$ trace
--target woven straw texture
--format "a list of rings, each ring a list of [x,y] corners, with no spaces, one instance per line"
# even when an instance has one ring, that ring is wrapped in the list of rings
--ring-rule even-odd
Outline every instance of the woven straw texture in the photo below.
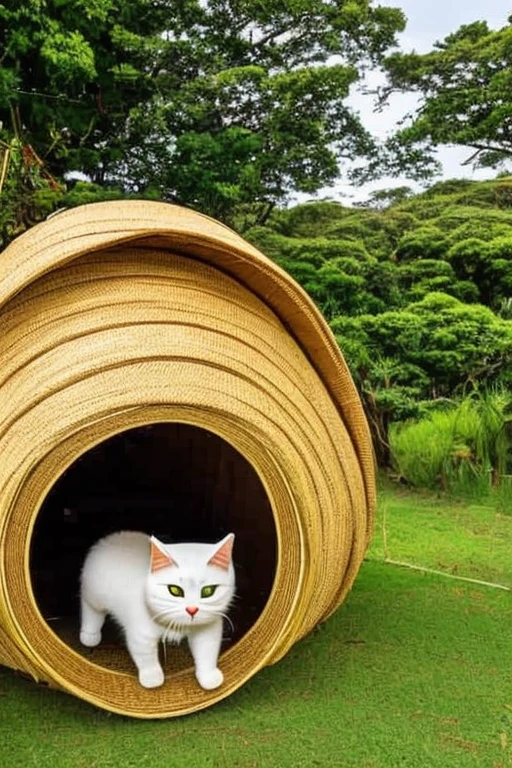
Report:
[[[358,395],[330,330],[308,296],[280,268],[228,228],[204,216],[178,206],[142,201],[118,201],[87,205],[60,213],[16,239],[0,256],[0,662],[114,712],[142,718],[169,717],[199,710],[228,696],[264,666],[281,659],[293,644],[331,614],[349,591],[369,542],[374,506],[374,472],[370,438]],[[262,482],[271,506],[278,552],[272,590],[261,615],[245,634],[220,657],[226,682],[214,692],[198,688],[189,662],[177,672],[168,671],[165,685],[152,691],[140,688],[133,670],[110,669],[93,662],[61,639],[42,617],[32,587],[30,567],[31,538],[40,507],[57,479],[84,453],[121,431],[162,422],[177,422],[210,431],[230,444],[247,460]]]

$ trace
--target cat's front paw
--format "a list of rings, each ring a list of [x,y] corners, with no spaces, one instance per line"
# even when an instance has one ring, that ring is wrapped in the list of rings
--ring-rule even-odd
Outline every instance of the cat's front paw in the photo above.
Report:
[[[101,641],[101,632],[94,632],[80,631],[80,641],[84,646],[89,647],[96,647]]]
[[[199,684],[203,689],[208,690],[214,689],[220,686],[223,682],[224,678],[223,674],[220,669],[216,668],[207,672],[203,672],[199,673],[196,670],[196,678]]]
[[[155,688],[161,686],[164,682],[164,674],[163,670],[159,667],[154,667],[146,669],[139,671],[139,681],[142,686],[146,688]]]

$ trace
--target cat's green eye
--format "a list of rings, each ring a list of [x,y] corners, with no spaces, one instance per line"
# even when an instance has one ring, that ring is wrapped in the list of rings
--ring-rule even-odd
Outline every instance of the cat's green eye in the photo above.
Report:
[[[177,585],[172,584],[168,585],[168,590],[170,594],[176,597],[182,597],[184,596],[184,592],[182,588]]]
[[[212,597],[216,590],[218,585],[207,585],[202,588],[201,593],[201,597],[204,598]]]

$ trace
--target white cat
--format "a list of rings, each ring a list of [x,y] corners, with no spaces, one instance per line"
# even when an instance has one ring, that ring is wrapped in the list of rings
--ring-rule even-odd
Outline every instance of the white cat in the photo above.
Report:
[[[140,685],[149,688],[158,687],[164,683],[164,674],[158,658],[159,641],[179,642],[186,636],[194,660],[196,680],[203,689],[214,689],[223,683],[223,675],[217,666],[223,631],[223,618],[235,594],[235,576],[232,558],[234,535],[230,534],[216,544],[184,543],[165,545],[157,539],[140,532],[122,531],[99,540],[90,550],[85,560],[81,576],[81,621],[80,640],[85,646],[94,647],[101,642],[101,631],[106,615],[110,614],[124,630],[128,650],[137,668]]]

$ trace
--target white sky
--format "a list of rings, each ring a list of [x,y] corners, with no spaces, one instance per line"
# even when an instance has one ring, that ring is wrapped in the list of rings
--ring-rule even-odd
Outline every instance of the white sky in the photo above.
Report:
[[[399,40],[399,48],[405,52],[413,50],[424,52],[431,50],[433,43],[444,38],[462,25],[479,20],[486,20],[490,28],[498,29],[506,25],[508,16],[512,15],[512,0],[418,0],[378,0],[380,5],[402,8],[408,20],[406,28]],[[361,116],[364,125],[376,136],[383,137],[391,131],[401,117],[414,108],[415,98],[411,93],[395,96],[386,110],[378,114],[374,113],[372,99],[356,93],[351,97],[351,103]],[[442,147],[437,154],[443,165],[443,178],[469,177],[477,179],[493,177],[496,171],[482,170],[475,172],[470,166],[461,165],[471,154],[471,150],[458,147]],[[395,186],[409,185],[414,188],[419,187],[405,177],[389,179],[385,178],[359,189],[339,182],[333,189],[320,190],[318,197],[329,196],[335,199],[342,195],[346,202],[364,200],[372,190]],[[379,76],[377,72],[369,78],[370,86],[380,81]]]

